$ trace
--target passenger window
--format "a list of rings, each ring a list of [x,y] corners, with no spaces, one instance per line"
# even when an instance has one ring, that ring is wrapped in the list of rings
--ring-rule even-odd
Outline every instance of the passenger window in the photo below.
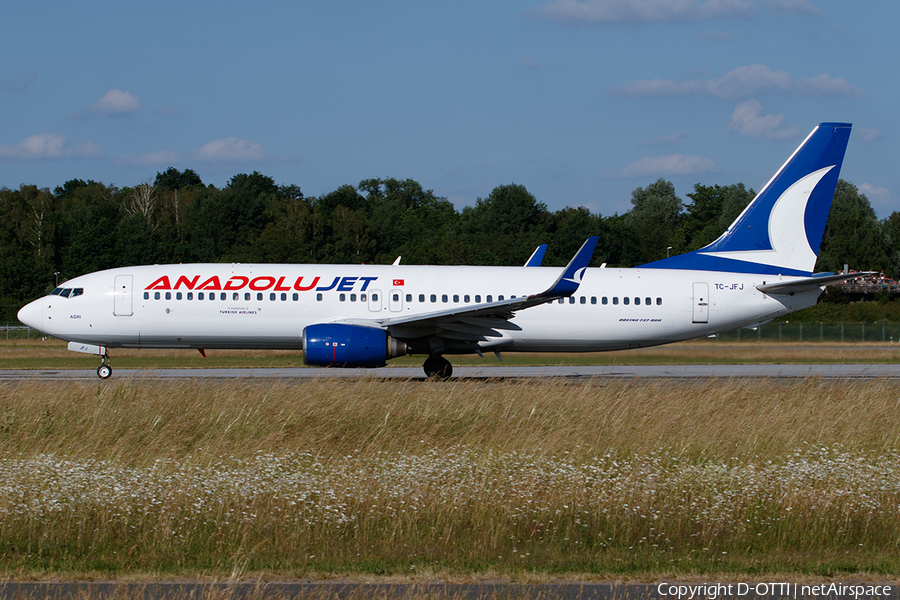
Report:
[[[192,292],[188,292],[187,295],[187,300],[193,300],[193,294]]]
[[[216,298],[216,296],[214,292],[211,292],[208,296],[209,300],[214,301]]]
[[[357,297],[356,294],[350,294],[350,300],[351,302],[355,302],[357,301]]]
[[[465,303],[469,303],[470,301],[470,297],[469,295],[465,295],[464,297],[464,301]]]
[[[503,295],[499,295],[498,297],[498,301],[502,301],[504,300],[504,296]]]
[[[448,301],[448,295],[444,294],[443,294],[441,298],[443,303],[447,303]]]
[[[424,294],[420,294],[418,298],[418,300],[420,303],[424,303],[425,301],[425,296]]]
[[[612,303],[613,305],[617,305],[619,304],[619,300],[618,297],[613,297],[612,299]]]
[[[159,300],[160,298],[160,291],[159,293],[158,291],[154,293],[154,298],[155,300]]]
[[[270,301],[275,301],[276,299],[276,294],[274,293],[270,293],[269,298]],[[343,302],[343,298],[341,299]],[[343,296],[343,294],[341,295]]]
[[[280,301],[287,301],[287,294],[285,293],[281,293],[280,299],[282,300]]]
[[[634,303],[635,305],[639,305],[641,304],[640,297],[635,297],[634,299]]]
[[[581,298],[580,296],[580,304],[584,305],[585,303],[586,305],[586,297],[582,296]]]
[[[167,300],[171,300],[171,292],[166,292],[165,295],[165,299]]]
[[[475,295],[475,302],[477,303],[481,303],[481,296],[479,295]]]
[[[181,292],[177,292],[176,295],[176,300],[182,300],[182,294]]]
[[[486,298],[486,302],[489,303],[493,302],[492,297],[492,295],[487,295]]]
[[[263,295],[261,292],[257,294],[257,299],[258,301],[262,301],[263,299]]]
[[[648,306],[652,304],[651,299],[650,297],[647,297],[646,296],[644,304]]]
[[[556,301],[560,303],[560,304],[564,304],[566,303],[566,299],[564,298],[560,298],[560,299]]]
[[[202,301],[203,300],[205,299],[205,296],[203,292],[199,292],[197,298]]]
[[[144,300],[149,300],[150,294],[149,296],[149,292],[145,291],[143,295]],[[58,290],[54,290],[54,294],[57,294],[58,296]]]
[[[244,300],[246,301],[250,301],[251,299],[251,294],[248,292],[244,294]]]
[[[392,297],[392,301],[395,302],[399,302],[400,298],[400,296],[398,293],[394,293]]]
[[[436,295],[431,293],[430,298],[431,303],[436,303],[437,299]]]
[[[339,295],[339,301],[341,302],[345,302],[346,300],[346,294],[342,293],[340,294]]]
[[[323,296],[322,293],[317,293],[317,298],[316,296],[317,301],[321,301],[323,300]]]
[[[377,302],[379,298],[377,293],[373,293],[371,296],[371,300],[374,302]]]
[[[596,305],[597,303],[597,298],[595,297],[591,297],[591,303],[592,305]]]
[[[454,294],[453,297],[453,301],[454,303],[458,303],[459,301],[459,296],[458,294]]]
[[[571,296],[569,298],[569,304],[574,304],[575,302],[575,297]]]
[[[234,292],[233,295],[233,301],[238,301],[240,296],[238,292]]]
[[[661,297],[657,297],[656,302],[657,305],[662,305],[662,299]]]
[[[366,302],[367,300],[367,295],[365,294],[361,294],[360,297],[360,301],[362,302]]]
[[[227,295],[225,292],[221,292],[220,297],[221,300],[224,301],[227,299]]]
[[[407,294],[406,297],[406,302],[412,302],[412,294]]]
[[[295,293],[292,294],[292,300],[295,301],[295,302],[299,300],[299,294],[295,292]],[[249,298],[249,293],[248,295],[248,300]],[[363,299],[364,301],[364,298]]]
[[[602,305],[608,305],[608,298],[606,297],[602,297],[601,301]]]
[[[623,304],[625,305],[629,305],[630,301],[630,298],[628,297],[624,297],[623,300]]]

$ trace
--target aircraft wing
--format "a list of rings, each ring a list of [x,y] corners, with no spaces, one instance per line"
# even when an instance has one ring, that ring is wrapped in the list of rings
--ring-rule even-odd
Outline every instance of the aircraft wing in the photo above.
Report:
[[[844,274],[812,276],[788,281],[770,283],[757,286],[758,290],[768,294],[790,294],[814,290],[830,284],[844,281],[861,276],[876,274],[875,271]]]
[[[479,340],[499,336],[498,329],[519,330],[518,326],[510,322],[516,312],[569,296],[576,292],[598,241],[597,235],[588,238],[553,284],[547,289],[537,294],[521,296],[488,303],[465,305],[428,313],[406,316],[367,319],[365,323],[388,329],[395,338],[404,338],[435,334],[452,339]],[[364,324],[359,320],[352,320],[358,324]]]

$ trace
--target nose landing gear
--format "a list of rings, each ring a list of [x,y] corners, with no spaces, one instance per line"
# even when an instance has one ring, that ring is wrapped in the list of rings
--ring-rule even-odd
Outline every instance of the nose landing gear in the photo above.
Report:
[[[423,366],[424,371],[427,377],[439,379],[449,379],[452,375],[453,369],[451,363],[441,355],[433,355],[426,359]]]

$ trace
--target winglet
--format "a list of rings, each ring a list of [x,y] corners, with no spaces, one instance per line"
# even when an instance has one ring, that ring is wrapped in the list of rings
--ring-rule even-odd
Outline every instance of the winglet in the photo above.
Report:
[[[542,262],[548,246],[547,244],[540,244],[535,250],[531,256],[526,262],[524,266],[527,267],[534,267],[541,266]]]
[[[589,263],[599,238],[596,236],[590,236],[572,258],[562,274],[552,286],[540,295],[544,297],[548,296],[559,297],[572,295],[579,287],[585,270]]]

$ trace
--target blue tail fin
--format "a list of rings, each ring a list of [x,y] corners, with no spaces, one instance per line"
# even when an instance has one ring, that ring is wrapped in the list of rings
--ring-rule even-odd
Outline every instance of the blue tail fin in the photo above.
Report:
[[[852,126],[847,123],[820,123],[726,231],[716,241],[701,249],[644,265],[641,268],[659,268],[808,276],[813,272]]]

